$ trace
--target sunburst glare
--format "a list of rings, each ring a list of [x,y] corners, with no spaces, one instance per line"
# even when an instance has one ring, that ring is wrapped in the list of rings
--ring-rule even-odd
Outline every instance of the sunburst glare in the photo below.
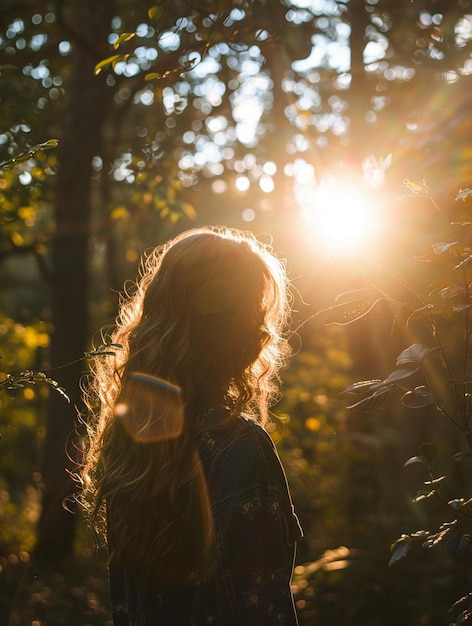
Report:
[[[333,176],[322,180],[317,189],[305,189],[299,195],[303,227],[312,241],[320,251],[334,256],[355,254],[362,251],[373,243],[375,228],[375,216],[373,208],[367,193],[363,192],[360,184],[344,183],[336,180]]]

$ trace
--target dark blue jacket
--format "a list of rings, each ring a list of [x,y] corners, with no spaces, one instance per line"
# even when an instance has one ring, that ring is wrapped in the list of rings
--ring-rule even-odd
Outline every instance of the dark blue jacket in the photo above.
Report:
[[[216,547],[216,564],[209,579],[201,585],[160,584],[156,587],[141,587],[126,568],[111,566],[109,573],[114,626],[296,626],[297,620],[290,588],[296,540],[303,535],[294,512],[284,472],[270,436],[259,425],[243,418],[237,418],[225,429],[207,429],[199,437],[198,448],[206,480],[212,510]]]

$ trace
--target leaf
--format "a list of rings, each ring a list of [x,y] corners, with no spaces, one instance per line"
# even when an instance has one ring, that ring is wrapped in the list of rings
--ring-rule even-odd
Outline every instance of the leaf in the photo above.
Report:
[[[394,318],[391,333],[393,337],[401,337],[411,318],[415,311],[409,304],[403,303]]]
[[[435,444],[428,442],[422,442],[420,445],[420,454],[425,457],[430,461],[434,459],[437,454],[437,447]]]
[[[448,505],[454,510],[459,510],[464,507],[465,502],[463,498],[456,498],[449,501],[448,500]]]
[[[450,380],[451,384],[455,385],[460,384],[466,384],[472,382],[472,373],[467,373],[462,376],[458,376],[453,378]]]
[[[418,368],[410,369],[401,368],[393,371],[382,383],[384,385],[391,385],[410,377],[418,371]]]
[[[181,209],[183,213],[187,218],[191,220],[195,220],[197,216],[197,214],[193,205],[187,202],[183,202],[181,205]]]
[[[455,199],[456,201],[461,199],[463,200],[469,196],[472,195],[472,190],[471,188],[467,188],[463,190],[461,190],[459,191]]]
[[[411,545],[410,539],[407,535],[403,535],[400,539],[396,540],[391,549],[393,552],[388,564],[390,566],[398,561],[405,556],[409,552]]]
[[[464,259],[458,264],[453,268],[457,270],[460,269],[461,269],[467,265],[472,262],[472,255],[470,255]]]
[[[359,299],[365,299],[366,296],[370,296],[370,300],[371,299],[378,296],[379,292],[375,289],[369,287],[365,288],[361,288],[347,291],[337,295],[334,300],[339,303]],[[353,296],[365,296],[362,298],[358,297],[353,299]]]
[[[136,32],[126,32],[121,34],[113,44],[113,49],[118,49],[121,44],[125,42],[129,41],[132,39],[136,36]]]
[[[456,306],[453,307],[453,311],[456,313],[460,313],[464,311],[469,310],[472,306],[471,304],[464,304]]]
[[[442,299],[450,299],[465,294],[465,291],[460,285],[455,284],[440,290],[439,294]]]
[[[443,476],[433,479],[429,481],[425,481],[424,484],[427,486],[434,486],[439,485],[442,481],[446,479],[447,477],[443,475]]]
[[[435,404],[435,400],[433,394],[424,386],[418,386],[413,390],[411,390],[405,393],[401,398],[401,403],[405,406],[412,408],[421,408],[430,405]]]
[[[360,299],[351,300],[347,302],[330,307],[319,311],[316,315],[324,315],[324,323],[327,325],[335,324],[340,325],[346,325],[360,319],[369,313],[380,301],[384,300],[384,298],[378,298],[373,300],[371,299],[366,300]]]
[[[436,490],[427,491],[423,490],[419,490],[416,495],[414,499],[411,501],[415,503],[431,497],[436,494]]]
[[[425,181],[424,180],[420,183],[415,182],[406,178],[403,180],[403,184],[408,187],[408,189],[414,193],[420,194],[429,195],[429,189]]]
[[[446,537],[451,531],[453,529],[449,528],[446,528],[446,529],[434,535],[431,535],[429,539],[423,544],[423,547],[427,548],[431,548],[436,546],[443,541]]]
[[[433,353],[437,351],[437,347],[429,348],[431,347],[418,343],[414,343],[406,349],[402,351],[398,357],[397,356],[396,366],[405,365],[409,363],[413,363],[420,364],[425,358],[429,356]]]
[[[145,81],[148,81],[160,79],[163,76],[159,73],[155,72],[150,72],[145,75]]]
[[[373,394],[354,404],[346,407],[350,410],[356,409],[361,410],[367,412],[375,409],[382,405],[387,399],[391,392],[390,388],[381,388],[376,390]]]
[[[433,250],[435,254],[440,255],[449,252],[455,248],[456,248],[459,244],[458,240],[453,242],[440,242],[436,244],[433,245]]]
[[[431,283],[427,288],[427,292],[430,297],[436,292],[450,285],[453,279],[449,276],[442,276]]]
[[[151,20],[153,20],[157,21],[162,18],[165,12],[166,7],[164,3],[163,3],[159,6],[155,6],[151,7],[148,11],[148,15]]]
[[[453,455],[452,459],[456,462],[460,463],[465,461],[471,458],[471,456],[472,456],[470,451],[466,450],[467,451],[460,451],[457,453]]]
[[[342,394],[349,393],[355,393],[359,394],[363,393],[373,386],[383,382],[379,379],[373,379],[375,380],[360,381],[354,383],[346,388],[341,392]]]
[[[429,466],[429,462],[427,458],[422,456],[414,456],[409,459],[404,463],[404,467],[414,464],[421,463],[426,465]]]
[[[37,144],[26,151],[20,153],[13,158],[6,161],[0,163],[0,169],[11,169],[19,163],[27,161],[30,158],[37,152],[41,150],[49,149],[54,148],[59,144],[59,140],[55,139],[51,139],[44,142]]]
[[[418,539],[425,539],[430,536],[430,531],[422,530],[418,530],[420,531],[415,531],[415,532],[411,534],[411,538]]]
[[[97,63],[94,69],[94,74],[96,75],[100,74],[102,70],[109,66],[114,67],[118,61],[127,59],[129,55],[118,54],[109,57]]]
[[[453,555],[456,555],[461,552],[469,548],[472,542],[470,534],[462,534],[458,533],[447,541],[446,547],[448,552]]]

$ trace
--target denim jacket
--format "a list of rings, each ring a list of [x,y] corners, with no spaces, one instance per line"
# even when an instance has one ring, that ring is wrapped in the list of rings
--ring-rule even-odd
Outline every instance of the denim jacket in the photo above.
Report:
[[[198,447],[212,510],[217,557],[211,576],[206,582],[198,585],[161,584],[156,587],[141,587],[126,568],[110,566],[109,575],[114,626],[297,626],[297,619],[290,587],[296,540],[303,535],[294,511],[285,475],[271,438],[258,424],[243,418],[237,418],[226,428],[209,428],[199,436]]]

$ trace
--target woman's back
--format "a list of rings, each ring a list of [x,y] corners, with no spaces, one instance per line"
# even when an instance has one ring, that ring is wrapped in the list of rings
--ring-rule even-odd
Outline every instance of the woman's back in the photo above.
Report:
[[[198,626],[208,624],[231,626],[292,626],[297,623],[289,586],[294,555],[295,542],[301,535],[288,490],[284,473],[269,435],[258,424],[240,417],[228,418],[226,409],[218,408],[210,417],[212,423],[198,435],[197,444],[212,512],[214,543],[208,554],[204,581],[198,572],[183,574],[180,583],[153,585],[151,576],[147,584],[140,583],[140,576],[129,569],[111,564],[110,573],[112,604],[115,626],[127,625],[151,626],[161,624],[168,626]],[[158,570],[155,579],[161,579]],[[223,420],[224,426],[217,425]]]

